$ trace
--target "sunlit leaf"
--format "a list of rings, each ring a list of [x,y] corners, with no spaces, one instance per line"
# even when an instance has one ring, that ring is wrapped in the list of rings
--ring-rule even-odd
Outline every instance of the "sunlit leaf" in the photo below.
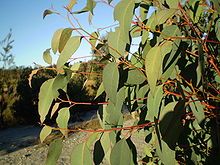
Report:
[[[151,147],[148,145],[146,145],[144,149],[144,153],[149,157],[153,157],[152,152],[151,154],[152,150]]]
[[[120,140],[120,141],[116,143],[111,152],[110,159],[111,165],[125,165],[132,164],[132,153],[130,149],[126,140],[127,139],[124,139]]]
[[[165,23],[167,20],[167,19],[172,18],[172,17],[175,13],[176,11],[177,13],[177,9],[165,9],[163,10],[158,11],[160,12],[156,12],[156,23],[157,25]]]
[[[54,54],[56,54],[57,51],[59,46],[60,40],[61,35],[64,29],[60,28],[62,29],[58,29],[54,34],[51,41],[51,47]]]
[[[146,118],[146,120],[153,121],[156,116],[157,118],[159,111],[160,113],[161,100],[162,102],[163,96],[163,85],[160,85],[155,88],[155,92],[153,93],[150,89],[150,92],[148,94],[147,104],[148,110]]]
[[[74,165],[92,165],[93,163],[91,154],[89,149],[87,145],[85,144],[87,143],[83,143],[79,144],[73,148],[73,150],[71,154],[71,164]]]
[[[51,131],[52,133],[52,128],[46,125],[42,128],[42,129],[40,133],[40,140],[42,144],[43,142],[46,138],[49,134],[50,136]]]
[[[136,85],[141,84],[147,79],[144,74],[144,73],[139,70],[135,69],[131,69],[133,70],[129,70],[128,73],[128,77],[126,83],[133,85]]]
[[[61,128],[61,130],[60,130],[64,136],[67,136],[68,135],[68,131],[67,129],[68,123],[70,116],[69,108],[63,108],[59,110],[57,119],[56,120],[57,123],[59,128]]]
[[[94,144],[96,140],[100,138],[100,133],[99,132],[95,132],[93,133],[88,137],[90,138],[87,138],[86,144],[88,148],[89,148],[93,147],[93,143]]]
[[[103,150],[105,154],[104,158],[108,161],[109,165],[110,163],[110,155],[112,147],[112,142],[110,138],[110,133],[108,132],[107,132],[103,133],[103,135],[101,136],[101,140],[100,140]]]
[[[157,143],[156,147],[156,151],[159,157],[164,165],[174,165],[178,162],[175,159],[175,151],[171,150],[166,143],[162,140],[161,139],[162,146],[161,144],[162,148],[159,147],[161,146]]]
[[[119,74],[118,67],[116,63],[110,63],[106,65],[103,71],[103,83],[105,91],[109,99],[115,104],[116,104],[116,97],[118,88],[119,78]]]
[[[157,24],[158,25],[165,23],[169,18],[172,18],[177,11],[177,9],[164,9],[162,10],[158,10],[154,13],[153,13],[149,19],[149,20],[146,25],[146,27],[151,29],[154,30]]]
[[[46,161],[45,165],[52,165],[56,164],[59,157],[62,151],[63,144],[62,143],[62,139],[57,139],[52,142],[50,144],[48,152]]]
[[[59,74],[55,77],[52,87],[54,99],[55,98],[59,96],[59,94],[58,90],[61,89],[65,91],[66,91],[67,85],[69,81],[69,77],[65,75]]]
[[[63,29],[59,39],[59,43],[58,48],[59,53],[61,53],[63,50],[66,44],[70,38],[73,30],[72,28],[67,28]]]
[[[73,7],[77,2],[77,0],[69,0],[69,2],[67,6],[67,8],[70,12],[71,11]]]
[[[112,56],[117,59],[118,58],[123,57],[125,53],[126,43],[126,42],[127,39],[122,40],[125,36],[118,26],[116,29],[115,27],[115,32],[109,32],[108,39],[109,51]]]
[[[122,0],[115,6],[114,11],[114,19],[118,21],[119,21],[120,25],[120,28],[123,29],[122,32],[124,36],[128,36],[128,33],[130,29],[131,23],[133,16],[133,12],[135,5],[135,1],[131,0]],[[125,42],[129,42],[127,41],[125,40]]]
[[[178,5],[179,1],[177,0],[166,0],[166,2],[170,8],[178,8]]]
[[[55,79],[50,79],[46,81],[45,81],[42,85],[40,89],[39,96],[38,111],[40,116],[40,120],[42,124],[43,123],[47,114],[48,114],[49,110],[54,98],[53,96],[52,87],[54,80]]]
[[[152,92],[153,93],[154,93],[156,86],[158,78],[160,78],[162,72],[161,69],[162,61],[161,48],[158,46],[156,46],[151,49],[150,50],[146,56],[145,60],[145,64],[146,70],[147,80],[149,84],[150,88]]]
[[[103,82],[102,82],[99,87],[97,91],[96,96],[94,99],[98,98],[104,91],[104,87]]]
[[[93,11],[97,3],[96,1],[92,0],[87,0],[87,4],[86,5],[82,10],[74,12],[74,14],[78,14],[90,11],[91,14],[94,15]]]
[[[34,75],[38,73],[37,72],[41,69],[36,69],[32,70],[31,74],[29,74],[28,83],[29,81],[29,85],[32,89],[32,86],[31,81]]]
[[[50,54],[50,49],[51,48],[47,49],[43,52],[43,58],[46,63],[51,65],[52,63],[52,58]]]
[[[65,46],[58,59],[57,64],[57,68],[61,68],[70,58],[76,51],[79,48],[81,40],[81,37],[75,36],[73,37],[71,37],[67,42]]]
[[[71,68],[71,71],[73,71],[71,78],[73,78],[76,73],[75,72],[79,70],[81,63],[77,62],[79,63],[75,63],[71,66],[70,70]]]
[[[92,51],[94,49],[96,45],[97,39],[99,36],[100,35],[96,32],[92,32],[94,33],[91,33],[91,35],[89,39],[90,43],[92,46]]]
[[[55,113],[58,109],[59,108],[60,102],[57,102],[57,104],[56,102],[52,108],[51,113],[51,117],[50,115],[51,119]]]

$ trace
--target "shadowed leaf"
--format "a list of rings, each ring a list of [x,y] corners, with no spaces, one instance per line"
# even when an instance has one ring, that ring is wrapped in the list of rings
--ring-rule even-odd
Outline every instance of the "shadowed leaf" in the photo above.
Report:
[[[54,12],[48,9],[46,9],[43,14],[43,19],[48,15],[55,13]]]
[[[62,139],[57,139],[52,142],[51,143],[49,147],[49,148],[46,161],[45,165],[54,165],[56,164],[59,157],[62,151],[63,144],[62,143]]]

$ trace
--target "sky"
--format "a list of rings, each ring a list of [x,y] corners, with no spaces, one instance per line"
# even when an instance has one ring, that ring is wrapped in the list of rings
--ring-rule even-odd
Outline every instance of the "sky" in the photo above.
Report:
[[[51,47],[51,40],[54,33],[57,29],[71,27],[70,23],[63,18],[57,15],[49,15],[43,20],[43,13],[45,9],[49,9],[52,7],[61,13],[65,16],[66,12],[63,6],[68,4],[69,0],[0,0],[0,42],[6,36],[11,28],[12,30],[12,39],[14,39],[13,47],[12,52],[15,58],[15,66],[34,66],[34,62],[40,65],[47,65],[43,60],[42,54],[44,50]],[[94,11],[94,17],[91,25],[88,24],[88,13],[76,15],[79,21],[87,31],[91,32],[96,31],[96,28],[104,27],[110,25],[115,24],[112,13],[113,12],[113,8],[103,3],[98,3],[96,8]],[[78,57],[90,55],[91,50],[88,44],[84,41],[81,45],[79,49],[73,56]],[[77,11],[83,8],[86,4],[86,0],[78,0],[78,4],[73,7],[74,11]],[[55,60],[52,60],[55,64],[57,56],[56,55],[52,55]],[[107,29],[101,33],[103,34],[106,33]],[[113,6],[117,1],[113,2]]]

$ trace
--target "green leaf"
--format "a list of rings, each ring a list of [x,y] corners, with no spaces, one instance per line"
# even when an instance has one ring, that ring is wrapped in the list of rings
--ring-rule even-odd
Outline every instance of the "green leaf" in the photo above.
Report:
[[[177,161],[175,159],[175,151],[171,150],[166,143],[162,140],[161,141],[162,147],[161,149],[159,143],[157,143],[156,148],[156,152],[164,165],[173,165],[177,164]]]
[[[194,116],[195,114],[195,117],[199,124],[205,119],[204,108],[204,107],[199,100],[196,100],[196,98],[192,97],[192,99],[189,105],[190,105],[191,109],[193,113]]]
[[[92,147],[94,143],[99,137],[100,139],[100,133],[98,132],[94,132],[96,133],[92,133],[89,137],[90,138],[87,138],[86,144],[89,149],[90,149],[91,145]]]
[[[161,70],[162,61],[161,48],[160,46],[156,46],[152,48],[151,48],[147,55],[146,54],[145,62],[145,66],[147,78],[147,80],[149,84],[151,90],[153,95],[155,90],[158,78],[162,77],[161,76],[162,71]]]
[[[152,150],[151,147],[149,145],[145,145],[144,149],[144,153],[149,157],[153,157],[152,152],[151,154]]]
[[[71,11],[73,7],[77,2],[77,0],[69,0],[69,2],[67,6],[67,8],[70,12]]]
[[[55,13],[54,12],[48,9],[46,9],[43,14],[43,19],[48,15]]]
[[[51,131],[52,133],[52,128],[46,125],[42,128],[42,129],[40,133],[40,140],[42,144],[43,142],[46,138],[49,134],[50,136]]]
[[[49,147],[49,148],[46,161],[45,165],[54,165],[56,164],[59,157],[62,151],[63,144],[62,143],[62,139],[57,139],[52,142],[51,143]]]
[[[152,29],[150,30],[154,30],[157,24],[158,25],[163,24],[170,18],[172,18],[177,11],[177,9],[164,9],[162,10],[158,10],[154,13],[151,16],[148,21],[146,25],[146,27]]]
[[[55,103],[51,111],[51,114],[50,118],[52,118],[55,113],[58,109],[59,108],[60,102],[56,102],[58,103]]]
[[[78,14],[90,11],[91,14],[94,15],[93,11],[97,3],[96,1],[92,0],[87,0],[87,4],[86,5],[82,10],[74,12],[74,14]]]
[[[106,108],[107,116],[106,120],[106,124],[107,124],[114,127],[118,127],[118,126],[120,127],[123,123],[122,124],[123,120],[122,107],[124,103],[126,95],[125,97],[125,89],[127,88],[123,87],[118,91],[118,92],[116,96],[116,104],[114,104],[110,101]]]
[[[65,75],[59,74],[55,77],[52,87],[52,91],[54,98],[56,98],[60,95],[59,94],[58,90],[61,89],[65,91],[66,91],[67,85],[69,81],[69,77]]]
[[[147,113],[146,120],[153,121],[154,121],[155,116],[157,119],[158,114],[160,111],[161,102],[163,98],[163,85],[162,85],[155,87],[155,93],[152,93],[151,89],[150,92],[148,94],[147,106],[148,110]]]
[[[217,39],[220,41],[220,19],[218,19],[216,23],[215,30]]]
[[[138,26],[132,26],[130,30],[130,34],[132,38],[134,38],[142,36],[143,30]]]
[[[140,70],[134,69],[130,70],[128,72],[128,77],[126,83],[132,85],[136,85],[141,84],[147,79],[144,74],[144,72],[143,74]]]
[[[103,121],[104,125],[104,129],[109,129],[113,127],[117,127],[118,123],[120,117],[117,112],[116,109],[115,105],[110,101],[109,102],[106,108],[105,113],[105,117]]]
[[[79,70],[81,63],[79,61],[78,63],[74,63],[71,67],[70,70],[73,71],[71,78],[73,78],[74,77],[76,73],[75,72]]]
[[[150,5],[145,2],[146,3],[142,3],[140,6],[140,15],[142,22],[145,20],[146,20],[149,9],[149,7]]]
[[[132,55],[130,60],[132,64],[133,65],[138,68],[142,68],[144,64],[144,60],[137,57],[133,55]],[[139,55],[138,54],[138,56],[139,56]]]
[[[56,54],[56,53],[58,49],[61,36],[62,33],[64,29],[60,28],[62,29],[58,29],[54,34],[51,41],[51,47],[54,54]]]
[[[92,46],[92,49],[93,51],[96,45],[97,39],[99,36],[100,35],[96,32],[92,32],[94,33],[91,33],[91,35],[89,39],[89,41]]]
[[[71,37],[67,42],[65,46],[58,59],[57,64],[57,68],[61,68],[69,59],[76,51],[79,47],[81,42],[81,37],[78,37],[74,36],[76,37]]]
[[[67,129],[68,123],[70,116],[69,108],[63,108],[59,110],[58,116],[56,120],[57,123],[59,128],[63,128],[60,130],[63,135],[66,136],[68,135],[68,131]],[[64,130],[65,129],[67,130]]]
[[[218,83],[220,83],[220,77],[217,73],[215,76],[215,81]]]
[[[131,23],[133,16],[133,12],[135,5],[135,1],[133,0],[122,0],[115,6],[114,11],[114,19],[119,21],[120,27],[122,30],[123,28],[122,32],[124,36],[128,36],[128,33],[130,29]]]
[[[65,28],[64,30],[63,28],[61,35],[59,39],[59,43],[58,50],[60,54],[63,50],[66,44],[70,38],[73,30],[72,28]]]
[[[110,63],[106,65],[103,71],[103,85],[108,98],[109,98],[112,103],[116,104],[116,97],[118,88],[119,78],[119,74],[118,67],[116,63]]]
[[[110,155],[113,143],[111,140],[110,135],[111,134],[114,132],[110,133],[108,132],[104,132],[101,137],[100,141],[105,155],[104,157],[108,162],[110,165]]]
[[[149,84],[145,85],[139,88],[138,92],[137,93],[137,98],[142,98],[146,97],[146,95],[149,90],[149,85],[147,85]]]
[[[132,153],[130,149],[126,140],[127,139],[124,139],[120,140],[120,141],[116,143],[111,152],[110,159],[111,165],[127,165],[132,164],[133,160],[132,159]]]
[[[46,63],[48,64],[52,64],[52,58],[50,54],[50,48],[48,49],[46,49],[43,54],[43,58]]]
[[[165,10],[160,10],[157,12],[156,13],[156,25],[162,24],[166,22],[169,18],[172,18],[175,13],[176,13],[178,9],[163,9]]]
[[[78,145],[73,148],[71,155],[71,164],[74,165],[92,165],[93,163],[91,154],[89,149],[87,145],[85,144],[87,143],[82,143]]]
[[[42,85],[40,89],[39,96],[38,111],[40,116],[40,120],[42,124],[43,123],[47,114],[48,114],[49,110],[54,98],[53,95],[52,89],[52,85],[54,81],[54,79],[50,79],[46,81],[42,84]]]
[[[112,56],[117,59],[118,58],[123,57],[125,53],[126,43],[127,43],[127,39],[123,39],[125,38],[125,36],[122,31],[119,27],[116,27],[115,30],[115,32],[109,32],[108,37],[108,39],[109,51]]]
[[[176,8],[174,9],[178,8],[178,5],[179,1],[177,0],[166,0],[166,2],[170,8]]]
[[[99,87],[98,89],[95,97],[94,100],[100,96],[104,91],[104,87],[103,82],[102,82]]]

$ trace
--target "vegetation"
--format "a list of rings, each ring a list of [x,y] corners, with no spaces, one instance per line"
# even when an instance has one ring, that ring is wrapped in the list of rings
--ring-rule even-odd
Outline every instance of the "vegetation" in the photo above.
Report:
[[[38,106],[38,94],[40,90],[40,86],[47,80],[52,78],[55,76],[55,72],[51,70],[40,70],[37,75],[33,76],[31,81],[32,87],[29,86],[29,82],[28,80],[29,76],[34,69],[30,68],[17,68],[11,69],[0,69],[0,91],[1,89],[0,98],[1,98],[0,105],[0,128],[4,128],[21,124],[38,124],[40,120],[39,121]],[[79,101],[88,101],[92,100],[95,96],[95,91],[97,91],[97,85],[101,82],[100,78],[96,79],[90,78],[90,82],[84,84],[85,80],[85,76],[81,74],[76,74],[71,80],[68,85],[67,89],[69,98]],[[80,120],[80,114],[76,115],[80,109],[89,110],[93,109],[97,109],[97,105],[93,107],[84,105],[85,106],[79,105],[80,106],[73,107],[71,111],[75,112],[71,115],[72,121]],[[88,72],[94,65],[91,60],[86,63],[80,63],[79,71],[84,72]],[[54,123],[54,119],[47,118],[48,123]],[[98,69],[100,73],[100,67],[94,67],[94,69]]]
[[[38,110],[43,128],[40,135],[41,142],[54,130],[60,130],[64,138],[70,131],[80,131],[93,132],[89,139],[72,150],[71,164],[100,164],[104,160],[113,165],[122,164],[211,164],[219,162],[220,146],[219,112],[220,102],[220,60],[219,53],[220,35],[219,31],[220,23],[220,3],[216,0],[205,1],[201,0],[182,0],[178,1],[168,0],[157,0],[153,1],[139,0],[120,0],[114,8],[114,19],[120,23],[108,34],[107,41],[108,55],[98,50],[105,43],[101,40],[98,32],[88,33],[79,23],[79,28],[72,25],[71,18],[76,19],[76,15],[87,11],[91,17],[96,4],[105,2],[112,6],[112,0],[102,1],[87,0],[86,6],[80,11],[71,11],[77,1],[71,0],[64,9],[68,12],[67,17],[73,27],[56,31],[52,39],[51,49],[54,54],[59,54],[56,66],[51,68],[56,72],[56,77],[45,81],[40,89]],[[72,56],[81,44],[81,39],[90,42],[92,49],[96,51],[102,60],[107,60],[102,75],[102,82],[97,92],[96,98],[105,91],[106,94],[106,102],[80,102],[70,99],[66,89],[73,76],[78,70],[78,64],[66,65],[72,60]],[[102,129],[92,130],[86,130],[68,129],[68,124],[71,108],[80,104],[86,105],[95,103],[104,105],[97,111]],[[62,138],[51,143],[46,164],[55,164],[62,148]],[[141,132],[145,134],[145,147],[141,159],[137,155],[137,149],[132,140],[132,136]],[[129,112],[136,114],[134,125],[125,127],[123,113],[125,104]],[[57,121],[57,127],[51,126],[45,123],[46,117],[51,116],[58,111]],[[44,55],[45,62],[51,63],[51,53],[49,48]],[[135,53],[131,52],[135,38],[140,39]],[[44,18],[49,14],[62,14],[55,11],[47,9],[44,13]],[[61,98],[59,90],[64,92],[66,98]],[[60,104],[65,104],[63,108],[58,108]],[[74,30],[78,35],[71,36]],[[86,75],[95,75],[93,71]],[[92,155],[90,149],[94,150]],[[87,83],[90,78],[87,76]],[[126,134],[122,133],[127,130]]]

